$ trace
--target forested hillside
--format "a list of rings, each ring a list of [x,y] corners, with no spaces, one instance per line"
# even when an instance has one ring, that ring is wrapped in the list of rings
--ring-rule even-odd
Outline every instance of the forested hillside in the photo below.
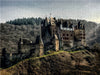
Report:
[[[18,42],[20,38],[24,38],[29,40],[35,42],[35,40],[37,36],[38,34],[39,36],[39,32],[40,28],[39,30],[40,27],[36,25],[18,25],[4,24],[0,24],[0,48],[2,51],[2,48],[6,48],[8,52],[9,51],[16,51],[17,50]]]
[[[37,25],[41,24],[42,18],[35,18],[31,17],[33,18],[24,18],[12,20],[5,22],[9,24],[20,25]]]

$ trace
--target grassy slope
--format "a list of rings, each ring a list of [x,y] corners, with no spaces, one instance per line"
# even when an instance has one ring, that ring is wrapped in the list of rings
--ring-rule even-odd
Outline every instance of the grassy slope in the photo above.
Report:
[[[19,69],[21,69],[21,68],[24,69],[24,68],[22,68],[24,66],[26,68],[25,66],[29,63],[31,63],[30,66],[33,66],[34,65],[36,69],[39,68],[39,72],[41,68],[40,68],[42,63],[45,61],[45,64],[48,63],[48,62],[51,64],[51,63],[54,63],[54,64],[59,62],[58,59],[56,59],[58,57],[60,58],[59,60],[61,61],[62,64],[60,64],[61,65],[64,64],[63,61],[65,61],[65,57],[66,59],[69,59],[70,61],[69,56],[71,55],[72,56],[72,55],[76,55],[82,53],[82,52],[86,52],[88,50],[74,51],[74,52],[67,52],[67,51],[62,51],[62,50],[57,52],[53,52],[53,53],[47,55],[44,55],[40,57],[35,57],[35,58],[33,57],[33,58],[25,59],[25,60],[19,62],[20,62],[6,69],[5,69],[1,71],[2,75],[6,75],[2,73],[8,73],[7,75],[9,75],[9,72],[13,74],[16,73],[17,70],[19,71]],[[51,60],[54,61],[52,58],[53,58],[58,61],[57,62],[55,61],[55,62],[49,62]],[[88,56],[91,56],[91,54],[84,54],[85,55],[85,58],[88,55]],[[46,59],[48,60],[49,58],[50,60],[47,62]],[[64,59],[61,56],[64,56]],[[41,59],[43,59],[42,61]],[[65,66],[67,65],[65,64]],[[90,72],[89,70],[88,72]],[[34,64],[32,65],[32,64]],[[36,66],[36,65],[38,65]],[[25,70],[27,70],[25,69]],[[68,58],[67,57],[68,57]],[[61,59],[61,60],[60,60]],[[63,59],[63,60],[62,59]],[[68,60],[67,61],[68,61]],[[72,61],[72,60],[71,60]],[[58,64],[59,65],[59,64]],[[21,67],[20,67],[21,66]],[[43,68],[43,67],[42,67]],[[19,68],[19,69],[18,69]],[[63,68],[62,68],[63,69]],[[37,71],[37,70],[36,70]],[[85,72],[85,71],[84,72]],[[86,71],[87,72],[87,71]]]
[[[10,69],[13,68],[17,65],[23,62],[23,63],[29,61],[30,60],[34,60],[46,57],[54,55],[56,55],[63,52],[68,53],[74,53],[83,52],[87,50],[76,51],[70,52],[61,50],[61,51],[51,53],[51,54],[44,55],[39,57],[34,57],[23,60],[16,64],[6,69]]]

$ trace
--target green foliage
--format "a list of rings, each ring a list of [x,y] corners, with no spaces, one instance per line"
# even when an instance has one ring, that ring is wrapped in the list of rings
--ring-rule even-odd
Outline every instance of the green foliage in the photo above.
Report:
[[[26,18],[18,19],[20,18],[13,20],[12,20],[5,22],[9,24],[20,25],[37,25],[41,24],[42,18],[38,17],[40,18],[35,18],[31,17],[33,18]]]

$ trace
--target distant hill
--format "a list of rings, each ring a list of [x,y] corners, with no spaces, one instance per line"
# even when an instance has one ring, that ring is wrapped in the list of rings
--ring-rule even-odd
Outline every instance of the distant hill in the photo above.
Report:
[[[89,32],[90,34],[91,35],[87,37],[87,42],[89,45],[93,45],[95,43],[100,43],[100,25],[99,25],[94,29],[96,30],[92,30]]]

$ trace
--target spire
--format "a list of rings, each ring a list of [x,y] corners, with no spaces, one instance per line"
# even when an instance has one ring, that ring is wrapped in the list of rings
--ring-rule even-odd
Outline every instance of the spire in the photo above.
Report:
[[[58,51],[59,51],[59,40],[56,34],[55,35],[55,50]]]

